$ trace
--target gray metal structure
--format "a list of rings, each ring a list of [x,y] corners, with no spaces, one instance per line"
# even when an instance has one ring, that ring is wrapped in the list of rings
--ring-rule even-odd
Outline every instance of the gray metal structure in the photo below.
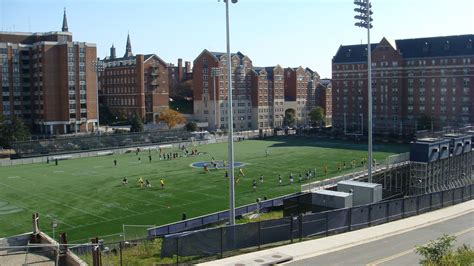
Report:
[[[441,138],[437,139],[431,138],[427,139],[423,139],[411,144],[410,157],[410,172],[408,194],[413,195],[421,194],[445,190],[456,187],[472,184],[473,178],[473,173],[472,169],[473,165],[472,139],[471,135],[448,134]]]
[[[344,192],[353,194],[353,206],[357,206],[361,205],[370,204],[378,202],[382,200],[382,185],[380,184],[355,181],[347,180],[349,181],[342,181],[337,184],[337,190],[340,192]]]
[[[312,203],[315,205],[321,206],[329,208],[336,209],[349,208],[353,206],[353,194],[344,192],[328,190],[320,190],[310,194],[312,194]]]

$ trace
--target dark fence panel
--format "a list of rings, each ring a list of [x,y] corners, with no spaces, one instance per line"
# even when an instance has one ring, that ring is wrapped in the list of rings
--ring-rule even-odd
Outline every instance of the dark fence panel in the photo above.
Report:
[[[164,236],[161,255],[168,257],[178,254],[180,256],[209,256],[218,254],[223,252],[254,247],[262,245],[301,238],[310,236],[341,233],[350,230],[354,230],[420,214],[438,208],[461,202],[466,195],[471,195],[471,185],[466,188],[457,188],[446,191],[416,196],[345,209],[341,209],[302,216],[284,217],[284,218],[253,223],[202,230]],[[203,223],[204,216],[184,222],[188,225],[196,226]],[[176,230],[184,226],[183,222],[166,227],[172,230]],[[216,213],[211,220],[217,219],[221,216],[227,216],[228,212]],[[240,208],[248,211],[250,205]]]
[[[229,215],[229,212],[227,211],[222,212],[218,213],[218,216],[219,220],[228,219]]]
[[[203,224],[202,218],[194,218],[196,219],[192,219],[185,221],[185,227],[195,227],[202,226]]]
[[[404,216],[405,217],[409,217],[417,214],[417,198],[415,197],[408,197],[410,198],[405,198],[403,202]]]
[[[246,213],[250,213],[256,211],[258,208],[258,204],[251,204],[253,205],[248,205],[246,208]]]
[[[223,233],[222,237],[223,251],[229,251],[256,246],[258,245],[259,241],[259,223],[249,223],[245,224],[237,225],[229,227],[223,227]]]
[[[397,199],[388,202],[388,221],[394,221],[402,218],[403,216],[403,199]]]
[[[431,196],[430,194],[426,194],[424,195],[419,195],[418,198],[418,214],[419,214],[430,211],[431,207],[430,200],[431,202]]]
[[[449,206],[453,204],[453,190],[447,190],[442,192],[443,207]]]
[[[235,214],[236,216],[240,216],[246,214],[247,212],[247,208],[245,207],[239,207],[241,208],[236,208],[235,210]]]
[[[453,191],[453,199],[454,197],[453,203],[456,204],[462,202],[463,198],[463,187],[458,187],[460,188],[455,188]]]
[[[301,234],[301,216],[292,216],[291,219],[291,224],[290,228],[291,232],[291,240],[300,238]]]
[[[174,235],[164,237],[161,252],[161,257],[172,257],[173,255],[186,256],[210,256],[221,253],[221,228],[214,228],[211,229],[181,233]]]
[[[305,237],[320,235],[325,234],[327,226],[327,224],[326,215],[322,213],[315,213],[317,214],[313,214],[302,216],[302,236]]]
[[[463,187],[463,201],[467,201],[470,200],[471,195],[469,194],[471,194],[470,191],[470,186],[467,186]]]
[[[218,218],[218,214],[215,214],[211,215],[203,217],[203,224],[208,224],[212,223],[217,222],[219,217]]]
[[[431,210],[433,210],[438,209],[442,207],[442,192],[433,192],[435,193],[431,193]]]
[[[351,208],[351,230],[355,230],[367,227],[369,226],[369,206],[367,205],[362,205],[364,206],[360,206]]]
[[[285,217],[280,219],[264,221],[260,222],[260,236],[261,244],[267,244],[282,241],[289,240],[290,238],[291,222],[290,217]]]
[[[179,222],[181,223],[177,223],[169,225],[169,233],[174,233],[179,232],[185,229],[186,228],[185,223],[186,222]]]
[[[341,209],[339,210],[334,210],[326,212],[328,216],[328,233],[333,233],[335,234],[345,232],[349,230],[350,220],[350,209]]]
[[[385,202],[381,202],[383,203],[378,203],[370,205],[370,225],[372,226],[380,224],[387,222],[388,211],[387,210],[388,204]]]
[[[163,236],[166,234],[176,233],[191,230],[196,228],[202,226],[220,221],[228,220],[229,215],[229,211],[222,211],[220,212],[211,214],[187,220],[148,229],[148,236],[152,238],[152,237]],[[236,216],[242,215],[256,211],[260,209],[275,207],[283,205],[283,199],[297,196],[301,193],[296,193],[289,195],[283,196],[279,198],[264,201],[259,204],[255,203],[243,206],[236,208]]]
[[[261,202],[260,207],[261,208],[266,208],[273,207],[273,201],[271,200],[267,201],[265,201]]]

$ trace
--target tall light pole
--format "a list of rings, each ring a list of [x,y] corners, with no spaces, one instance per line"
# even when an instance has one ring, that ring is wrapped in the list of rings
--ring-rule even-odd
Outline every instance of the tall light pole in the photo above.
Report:
[[[105,67],[104,62],[98,59],[96,60],[94,60],[92,64],[93,69],[96,73],[96,87],[97,85],[96,92],[96,97],[97,119],[97,132],[100,136],[100,129],[99,131],[100,126],[99,119],[99,74],[104,71]]]
[[[213,79],[213,90],[214,108],[214,130],[217,131],[218,127],[218,113],[217,109],[216,90],[216,83],[215,79],[219,74],[219,68],[217,67],[212,67],[211,70],[211,75]]]
[[[372,84],[371,61],[371,55],[370,32],[370,28],[372,28],[372,20],[371,16],[372,14],[370,0],[355,0],[354,3],[357,7],[353,10],[358,13],[354,18],[359,21],[355,23],[355,26],[361,27],[367,29],[367,45],[368,83],[368,182],[371,183],[372,181],[372,117]]]
[[[227,107],[228,115],[228,144],[229,178],[229,224],[234,226],[235,222],[235,205],[234,182],[234,158],[233,135],[233,124],[232,91],[232,84],[231,71],[232,63],[230,51],[230,41],[229,18],[229,0],[224,0],[226,7],[226,35],[227,57],[227,64],[228,98],[228,109]],[[238,2],[238,0],[230,0],[234,4]]]

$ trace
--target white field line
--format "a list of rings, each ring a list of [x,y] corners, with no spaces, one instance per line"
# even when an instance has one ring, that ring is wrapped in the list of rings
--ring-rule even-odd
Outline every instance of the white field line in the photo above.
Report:
[[[40,213],[39,211],[31,209],[25,206],[22,206],[21,204],[13,203],[16,205],[24,209],[25,210],[27,210],[31,212],[32,213],[37,213],[41,215],[42,216],[48,217],[47,214],[43,213]],[[61,220],[57,219],[56,220],[62,224],[69,226],[74,226],[72,225],[67,223]],[[8,201],[5,199],[0,198],[0,200],[4,201]]]
[[[30,195],[35,196],[54,203],[76,210],[95,217],[106,221],[107,219],[103,217],[89,212],[76,207],[65,204],[58,201],[47,198],[43,196],[41,196],[37,194],[33,194],[27,191],[22,190],[5,184],[0,182],[0,185],[19,191],[23,193],[25,193],[25,195]]]

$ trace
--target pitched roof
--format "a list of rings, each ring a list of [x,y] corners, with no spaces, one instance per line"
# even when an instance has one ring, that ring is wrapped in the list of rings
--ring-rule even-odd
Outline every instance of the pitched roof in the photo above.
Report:
[[[103,59],[104,63],[114,62],[127,61],[131,61],[136,60],[136,55],[128,57],[123,57],[113,58],[107,57]],[[156,57],[162,64],[167,65],[165,61],[163,61],[160,57],[155,54],[145,54],[144,57],[144,61],[146,61],[153,57]]]
[[[423,38],[396,40],[397,47],[402,54],[403,58],[411,58],[434,57],[459,56],[464,55],[474,55],[474,50],[472,47],[472,43],[474,40],[474,34],[468,35],[446,36]]]
[[[367,44],[362,44],[360,45],[349,45],[345,46],[341,45],[338,50],[336,54],[333,58],[333,63],[340,63],[359,62],[363,62],[367,61],[367,56],[366,52]],[[377,45],[378,44],[371,44],[371,49],[374,50]]]
[[[328,84],[329,86],[332,82],[331,79],[321,79],[320,81],[320,85],[325,86],[323,87],[328,87]]]
[[[219,61],[221,57],[226,55],[228,53],[220,52],[215,52],[209,51],[209,53],[210,53],[214,56],[215,56]],[[235,55],[239,56],[240,60],[241,59],[246,55],[242,54],[239,50],[237,53],[231,53],[231,57],[235,56]]]
[[[266,67],[253,67],[252,69],[257,73],[258,73],[262,70],[264,69],[267,73],[267,79],[269,80],[273,79],[273,71],[276,66],[268,66]]]
[[[472,43],[474,40],[474,34],[468,34],[466,35],[444,36],[409,39],[395,40],[396,49],[400,51],[404,59],[413,58],[436,57],[456,56],[469,55],[474,55],[474,51],[472,47]],[[366,49],[367,45],[362,43],[361,45],[352,45],[340,46],[336,54],[333,58],[333,63],[346,63],[363,62],[367,61]],[[372,52],[376,47],[378,44],[371,44]]]

